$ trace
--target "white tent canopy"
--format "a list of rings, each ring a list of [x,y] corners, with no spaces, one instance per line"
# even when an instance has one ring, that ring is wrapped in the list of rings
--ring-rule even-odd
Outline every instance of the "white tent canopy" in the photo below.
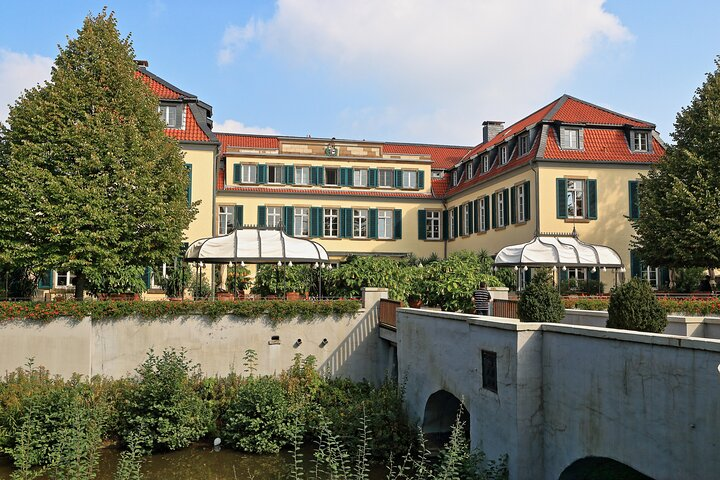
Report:
[[[522,266],[535,267],[554,266],[623,268],[622,260],[615,250],[607,246],[587,244],[580,241],[576,235],[567,236],[557,235],[548,235],[546,236],[538,236],[529,242],[522,244],[514,245],[503,248],[497,255],[495,259],[495,266]]]
[[[251,228],[241,228],[221,237],[205,238],[197,240],[190,245],[185,253],[184,260],[188,262],[221,263],[242,262],[258,264],[264,263],[289,262],[300,263],[329,262],[328,253],[323,246],[313,241],[291,237],[279,230]]]

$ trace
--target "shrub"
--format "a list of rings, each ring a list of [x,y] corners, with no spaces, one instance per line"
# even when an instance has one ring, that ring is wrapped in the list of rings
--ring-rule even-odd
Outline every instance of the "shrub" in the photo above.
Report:
[[[656,333],[661,333],[667,325],[667,318],[665,312],[655,296],[653,291],[648,282],[634,277],[629,282],[612,288],[608,309],[608,318],[607,327]]]
[[[404,300],[411,289],[410,281],[414,274],[420,271],[420,267],[410,265],[407,261],[387,257],[373,256],[352,256],[337,268],[323,273],[323,289],[328,295],[336,297],[360,297],[363,287],[377,287],[389,289],[389,297],[396,300]]]
[[[180,449],[201,438],[208,430],[211,423],[210,410],[194,388],[201,374],[198,365],[192,365],[183,352],[171,349],[163,352],[161,356],[156,356],[152,350],[148,353],[147,358],[136,370],[138,377],[134,387],[127,391],[120,407],[122,417],[119,434],[126,444],[133,445],[147,451],[159,451]]]
[[[276,295],[283,295],[289,292],[298,292],[302,293],[312,291],[314,286],[314,275],[309,266],[305,265],[284,266],[280,267],[273,265],[259,265],[255,277],[255,283],[251,291],[262,296]]]
[[[604,284],[597,280],[580,280],[570,279],[560,281],[560,291],[562,295],[571,294],[579,294],[597,295],[604,291]]]
[[[520,320],[524,322],[559,322],[563,320],[565,311],[562,299],[556,288],[552,285],[549,275],[545,272],[539,271],[532,279],[530,283],[521,294],[518,306],[518,315]]]
[[[114,269],[109,269],[103,272],[98,272],[94,270],[88,273],[87,278],[87,285],[88,291],[94,295],[102,294],[141,293],[147,290],[147,286],[145,280],[146,270],[144,267],[132,266],[119,266]]]
[[[696,291],[700,288],[700,284],[704,276],[704,269],[700,267],[690,267],[688,268],[681,268],[674,270],[674,291],[686,293]]]
[[[160,278],[160,284],[169,298],[183,298],[185,290],[190,285],[191,279],[191,273],[190,268],[180,261],[179,263],[167,276],[162,277],[161,272],[157,271],[155,273],[156,277]]]
[[[225,430],[224,436],[230,445],[241,450],[254,453],[276,453],[282,448],[290,443],[300,428],[287,393],[280,382],[276,378],[263,376],[264,377],[251,377],[239,390],[236,396],[229,405],[224,418]]]

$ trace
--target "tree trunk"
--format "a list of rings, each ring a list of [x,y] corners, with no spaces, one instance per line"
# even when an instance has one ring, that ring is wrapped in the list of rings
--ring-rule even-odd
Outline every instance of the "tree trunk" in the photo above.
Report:
[[[86,277],[82,272],[78,272],[75,277],[76,281],[75,288],[75,299],[81,302],[84,298],[84,293],[86,282]]]

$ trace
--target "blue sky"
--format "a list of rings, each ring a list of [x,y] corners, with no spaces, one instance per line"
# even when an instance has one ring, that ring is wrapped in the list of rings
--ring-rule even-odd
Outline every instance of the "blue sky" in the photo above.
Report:
[[[676,113],[689,102],[720,52],[720,2],[693,0],[385,0],[169,1],[70,1],[0,2],[0,122],[21,90],[47,78],[59,44],[65,45],[67,35],[74,37],[86,14],[99,12],[106,3],[117,16],[121,33],[131,33],[137,58],[148,59],[151,71],[214,106],[215,126],[224,131],[428,143],[475,145],[481,141],[482,120],[501,120],[510,124],[565,93],[655,123],[665,141],[669,141]]]

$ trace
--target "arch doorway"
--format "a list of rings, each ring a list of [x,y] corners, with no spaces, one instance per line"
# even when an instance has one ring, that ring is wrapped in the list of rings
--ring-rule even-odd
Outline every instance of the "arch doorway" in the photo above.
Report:
[[[453,394],[444,390],[440,390],[432,394],[427,400],[424,412],[422,430],[431,447],[441,447],[445,445],[449,439],[452,429],[456,422],[459,412],[461,422],[466,438],[470,441],[470,414],[461,401]]]
[[[654,480],[627,465],[612,459],[603,457],[587,457],[574,462],[565,469],[560,476],[558,480],[613,480],[617,479],[630,480]]]

